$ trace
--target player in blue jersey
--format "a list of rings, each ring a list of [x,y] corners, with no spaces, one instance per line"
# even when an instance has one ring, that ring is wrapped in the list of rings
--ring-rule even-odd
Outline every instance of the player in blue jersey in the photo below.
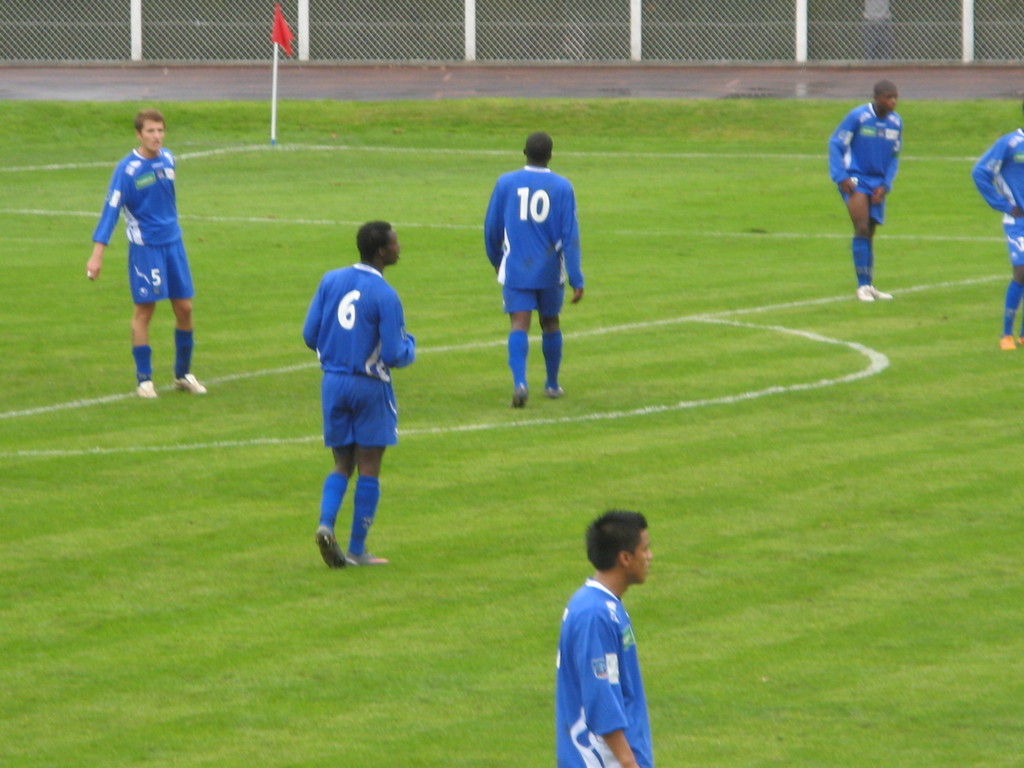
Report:
[[[575,196],[571,182],[548,168],[553,146],[551,136],[538,131],[527,138],[524,152],[528,164],[522,169],[504,174],[498,180],[491,195],[484,223],[486,253],[503,287],[503,306],[510,319],[508,343],[508,362],[513,378],[513,407],[524,407],[528,396],[527,372],[528,338],[532,314],[537,311],[542,331],[542,350],[546,369],[545,396],[556,399],[564,394],[558,379],[562,356],[563,340],[559,318],[563,303],[565,275],[573,289],[572,304],[581,301],[584,289]]]
[[[1017,343],[1013,333],[1015,315],[1024,295],[1024,129],[1018,129],[999,138],[992,146],[976,163],[972,172],[974,182],[985,201],[994,209],[1003,214],[1003,226],[1007,241],[1012,272],[1005,296],[1003,330],[1000,346],[1002,350],[1014,350]],[[1020,343],[1024,345],[1024,325],[1021,326]]]
[[[858,286],[856,295],[859,300],[869,302],[892,299],[891,295],[878,290],[873,286],[874,266],[873,239],[877,225],[883,224],[886,200],[895,180],[902,143],[902,120],[894,110],[898,99],[897,87],[889,80],[880,80],[874,87],[874,101],[856,108],[849,112],[832,134],[829,144],[829,166],[830,174],[846,204],[853,226],[852,255]]]
[[[415,339],[406,332],[403,307],[396,291],[382,278],[384,268],[398,263],[400,251],[397,235],[388,222],[375,221],[364,224],[356,234],[361,263],[325,273],[312,300],[302,330],[306,345],[317,352],[323,373],[321,391],[325,445],[331,448],[336,466],[323,483],[320,520],[315,539],[326,564],[333,568],[349,565],[382,565],[389,561],[369,554],[364,547],[380,501],[379,476],[385,447],[398,443],[397,410],[390,369],[407,366],[415,360]],[[341,552],[333,528],[353,471],[358,470],[353,499],[353,516],[347,552]]]
[[[170,299],[175,318],[175,340],[176,354],[173,385],[177,390],[205,395],[206,389],[190,371],[194,341],[192,313],[193,283],[178,220],[175,191],[175,161],[171,152],[163,147],[165,124],[163,115],[158,110],[142,110],[135,117],[135,128],[139,146],[121,161],[114,170],[101,216],[93,235],[94,246],[85,272],[91,281],[100,278],[104,253],[123,209],[128,240],[128,273],[134,308],[131,326],[132,350],[136,365],[137,393],[142,398],[157,398],[157,393],[152,378],[152,350],[149,343],[149,327],[158,300]]]
[[[556,679],[556,751],[558,768],[654,768],[652,741],[644,689],[639,666],[636,636],[621,598],[629,587],[646,581],[652,556],[646,519],[640,513],[612,510],[597,518],[586,530],[587,557],[597,570],[572,597],[564,611],[559,642]]]

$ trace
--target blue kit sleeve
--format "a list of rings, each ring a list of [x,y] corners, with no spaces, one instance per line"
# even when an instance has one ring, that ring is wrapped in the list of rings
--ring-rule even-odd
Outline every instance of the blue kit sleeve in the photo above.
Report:
[[[1013,203],[996,186],[995,179],[1002,167],[1007,146],[1007,140],[1004,136],[994,144],[977,162],[972,171],[972,178],[979,192],[989,206],[998,211],[1008,214],[1012,211]]]
[[[581,686],[582,702],[587,727],[593,732],[602,735],[621,729],[625,729],[629,724],[621,687],[618,677],[618,636],[612,623],[592,616],[587,619],[588,626],[580,627],[579,641],[583,647],[575,648],[574,661]]]
[[[411,364],[415,359],[415,338],[405,330],[404,312],[400,302],[395,295],[394,300],[381,308],[380,326],[381,348],[381,359],[390,368],[400,368]]]

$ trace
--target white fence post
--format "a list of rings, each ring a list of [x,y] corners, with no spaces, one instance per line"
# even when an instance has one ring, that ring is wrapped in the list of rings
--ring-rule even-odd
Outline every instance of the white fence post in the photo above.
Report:
[[[476,4],[475,0],[465,0],[464,6],[465,42],[464,52],[465,60],[470,62],[476,60]]]
[[[975,15],[974,0],[963,0],[962,5],[962,61],[969,64],[975,60],[975,51],[974,47],[975,39]]]
[[[141,61],[143,52],[142,25],[142,0],[131,0],[130,7],[130,23],[131,57],[131,61]]]
[[[642,61],[642,0],[630,0],[630,55],[632,61]]]
[[[796,0],[795,7],[795,59],[797,63],[802,64],[807,63],[808,50],[808,0]]]
[[[301,61],[309,61],[309,32],[310,28],[309,9],[309,0],[298,0],[297,14],[298,30],[297,28],[298,46],[298,59]]]

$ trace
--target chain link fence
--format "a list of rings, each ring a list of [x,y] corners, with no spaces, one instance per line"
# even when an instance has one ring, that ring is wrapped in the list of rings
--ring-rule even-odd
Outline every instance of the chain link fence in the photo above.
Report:
[[[689,63],[792,63],[798,46],[795,0],[282,0],[283,11],[298,39],[304,60],[319,62],[447,63],[468,60],[487,62],[615,62],[635,60]],[[21,0],[6,6],[0,20],[0,63],[87,62],[264,62],[269,56],[273,0]],[[964,40],[963,0],[807,0],[806,47],[808,62],[959,62],[965,59],[1005,63],[1024,61],[1024,4],[1019,0],[973,0],[970,40]]]

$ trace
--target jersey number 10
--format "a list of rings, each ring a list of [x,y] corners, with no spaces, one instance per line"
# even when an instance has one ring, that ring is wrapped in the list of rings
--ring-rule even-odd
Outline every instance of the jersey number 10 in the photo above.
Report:
[[[516,190],[520,201],[520,213],[519,217],[521,221],[531,220],[536,223],[542,223],[547,219],[550,209],[550,201],[547,193],[544,189],[536,190],[531,196],[529,187],[521,187]]]

